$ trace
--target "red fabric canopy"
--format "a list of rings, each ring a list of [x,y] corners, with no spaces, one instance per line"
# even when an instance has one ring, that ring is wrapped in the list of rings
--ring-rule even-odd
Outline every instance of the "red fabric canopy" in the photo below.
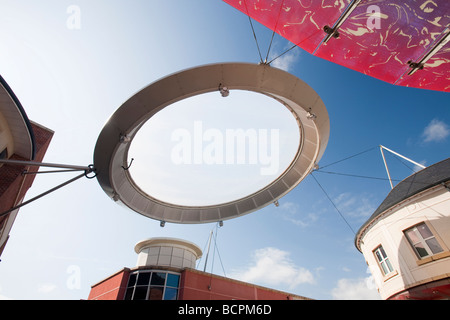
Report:
[[[314,55],[365,74],[396,85],[450,92],[450,0],[367,0],[357,1],[343,0],[339,1],[333,0],[223,0],[229,4],[301,48]],[[334,30],[338,37],[330,36],[328,42],[324,41]],[[329,33],[323,30],[328,26]]]

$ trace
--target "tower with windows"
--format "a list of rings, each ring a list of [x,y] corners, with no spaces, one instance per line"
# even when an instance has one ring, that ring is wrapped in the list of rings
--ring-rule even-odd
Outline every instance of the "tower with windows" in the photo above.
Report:
[[[152,238],[139,242],[135,247],[135,251],[138,255],[137,268],[130,273],[124,298],[124,300],[176,300],[178,296],[181,272],[182,268],[195,268],[196,262],[202,255],[202,251],[194,244],[184,240],[169,238]]]
[[[363,254],[382,298],[391,300],[408,299],[450,299],[450,293],[450,158],[426,168],[408,177],[395,186],[383,202],[369,219],[359,230],[355,238],[355,245]]]
[[[201,257],[202,251],[197,245],[185,240],[173,238],[150,238],[136,244],[135,251],[138,255],[137,264],[133,269],[126,267],[95,284],[91,288],[88,300],[310,300],[305,297],[232,279],[196,269],[197,260]]]

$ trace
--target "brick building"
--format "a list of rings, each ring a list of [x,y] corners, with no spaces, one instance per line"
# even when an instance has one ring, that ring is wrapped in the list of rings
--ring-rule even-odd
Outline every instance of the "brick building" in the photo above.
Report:
[[[0,159],[4,159],[41,162],[46,152],[54,132],[40,125],[29,120],[25,111],[14,93],[4,79],[0,75]],[[38,167],[19,165],[4,164],[0,163],[0,257],[9,238],[9,235],[18,212],[18,209],[7,212],[22,202],[27,192],[34,181],[35,175],[26,173],[37,171]]]
[[[154,238],[139,242],[134,248],[138,256],[137,266],[133,268],[124,268],[97,283],[92,285],[88,300],[309,300],[308,298],[220,276],[194,269],[196,262],[201,256],[202,252],[195,244],[182,240],[170,238]]]

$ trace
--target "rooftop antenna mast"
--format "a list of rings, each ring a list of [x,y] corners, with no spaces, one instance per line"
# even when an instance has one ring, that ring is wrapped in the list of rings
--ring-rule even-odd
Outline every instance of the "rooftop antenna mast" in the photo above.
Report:
[[[206,270],[208,259],[210,249],[211,241],[213,233],[212,229],[210,233],[208,248],[207,253],[205,260],[204,271],[205,273],[206,271]]]
[[[392,190],[394,188],[393,185],[389,170],[387,164],[383,150],[383,149],[390,152],[395,155],[400,157],[406,160],[423,169],[427,168],[425,166],[414,161],[385,147],[381,145],[380,144],[380,149],[383,160],[386,170],[389,180],[391,187]]]

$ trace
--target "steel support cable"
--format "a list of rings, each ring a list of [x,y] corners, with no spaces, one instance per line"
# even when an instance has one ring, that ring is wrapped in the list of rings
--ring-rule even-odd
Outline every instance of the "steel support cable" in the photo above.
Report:
[[[321,166],[320,169],[322,169],[330,166],[347,160],[360,155],[366,153],[375,149],[379,147],[377,146],[375,147],[373,147],[366,150],[353,155],[340,160],[334,162],[326,165],[325,166]]]
[[[272,62],[279,58],[293,49],[299,45],[293,45],[293,46],[286,50],[282,53],[271,60],[266,64],[269,64],[269,66]]]
[[[336,205],[328,194],[316,178],[312,172],[311,175],[325,195],[334,207],[344,221],[350,229],[355,236],[356,234],[356,233]]]
[[[65,169],[69,169],[75,171],[85,171],[92,172],[96,170],[94,169],[93,165],[85,166],[61,164],[49,163],[45,163],[34,161],[7,159],[0,159],[0,164],[13,165],[28,166],[47,167]]]
[[[254,39],[256,43],[257,48],[260,58],[260,62],[263,63],[263,60],[259,45],[254,28],[251,17],[250,17],[248,9],[246,0],[244,0],[244,4],[246,9],[248,18],[250,23],[251,28],[253,33]]]
[[[65,170],[58,170],[40,171],[29,171],[25,170],[22,174],[24,175],[35,174],[39,174],[56,173],[63,173],[70,172],[83,171],[85,170],[73,169],[67,169]]]
[[[351,177],[368,179],[375,180],[380,180],[387,181],[390,179],[386,178],[376,177],[359,175],[343,173],[328,171],[324,171],[321,169],[317,169],[319,170],[315,170],[314,172],[330,174],[345,176]],[[402,181],[399,179],[391,179],[394,181]]]
[[[278,21],[281,14],[282,7],[284,3],[284,0],[283,1],[282,5],[280,7],[279,13],[276,25],[272,33],[272,36],[270,44],[267,53],[265,62],[263,59],[256,34],[248,9],[246,0],[244,0],[244,3],[247,14],[254,38],[256,44],[260,59],[260,63],[263,63],[269,65],[274,61],[282,56],[286,54],[293,49],[297,47],[302,43],[307,40],[317,35],[317,33],[322,32],[322,30],[318,30],[312,33],[311,34],[311,35],[297,43],[274,58],[268,62],[267,62],[270,51],[275,33],[276,26],[278,25]]]
[[[268,57],[270,52],[274,37],[278,24],[280,17],[281,13],[285,0],[283,0],[280,6],[279,10],[278,15],[275,26],[274,26],[272,34],[271,39],[266,56],[265,62],[263,63],[267,63]]]
[[[13,211],[18,209],[30,203],[43,197],[77,180],[81,178],[86,176],[87,178],[87,172],[85,172],[81,174],[57,186],[35,197],[16,206],[12,208],[11,208],[4,212],[0,214],[0,218],[12,212]]]
[[[379,147],[379,146],[376,147],[370,148],[366,150],[345,158],[334,162],[324,166],[322,166],[314,171],[316,172],[323,173],[339,175],[359,178],[363,178],[367,179],[388,181],[390,180],[398,182],[404,180],[402,179],[393,179],[376,177],[351,174],[328,171],[326,171],[322,170],[325,168],[344,161],[360,155],[368,152]],[[409,166],[403,161],[397,157],[393,157],[411,171],[416,172],[414,169]],[[429,182],[421,182],[417,181],[414,183],[421,183],[425,184]]]
[[[398,157],[393,157],[407,168],[413,172],[415,172],[415,170],[408,165],[401,159]]]
[[[218,232],[217,232],[219,224],[218,222],[215,227],[217,231],[212,230],[210,231],[210,235],[204,247],[203,253],[205,251],[206,247],[208,247],[208,251],[206,255],[206,258],[204,268],[205,273],[206,271],[207,265],[207,261],[209,254],[210,246],[213,239],[214,241],[214,245],[212,261],[211,272],[212,273],[214,263],[215,255],[215,251],[217,248],[217,252],[221,264],[222,270],[225,276],[226,276],[226,274],[221,257],[219,251],[217,244],[217,236]],[[197,269],[200,265],[200,260],[197,264]]]
[[[209,238],[210,237],[208,237],[206,242],[203,248],[202,254],[203,252],[204,253],[207,246],[208,246]],[[198,260],[197,264],[197,268],[199,268],[203,257],[203,253],[202,255],[202,257]]]
[[[219,249],[217,245],[217,237],[218,231],[217,233],[218,228],[218,224],[216,224],[216,234],[214,238],[215,249],[216,248],[217,248],[217,252],[222,269],[223,272],[225,277],[226,277],[226,274],[222,261],[219,251]]]
[[[214,246],[212,259],[210,275],[210,279],[208,289],[211,290],[212,286],[213,269],[214,267],[215,258],[216,250],[221,264],[224,275],[226,277],[225,269],[224,269],[222,261],[217,244],[217,237],[218,231],[217,233],[219,223],[217,223],[215,229],[216,227],[215,235],[213,230],[211,230],[209,239],[207,243],[208,245],[208,249],[207,256],[208,258],[210,247],[212,240],[214,240]],[[204,268],[204,272],[206,272],[207,265],[207,257],[206,259]],[[213,237],[214,234],[214,239]]]
[[[316,32],[311,33],[311,35],[306,38],[295,44],[291,47],[283,52],[279,55],[274,58],[267,63],[268,64],[270,65],[271,63],[282,56],[286,54],[293,49],[297,47],[305,41],[308,40],[313,37],[316,36],[317,33],[321,32],[321,30],[314,31]]]
[[[43,193],[31,199],[13,207],[0,214],[0,217],[6,216],[13,211],[18,209],[55,191],[83,177],[83,176],[89,179],[92,179],[96,177],[96,170],[93,165],[86,166],[70,165],[65,164],[45,163],[32,161],[28,161],[8,159],[0,159],[0,163],[8,165],[17,165],[30,167],[31,166],[45,167],[60,168],[60,170],[29,172],[25,169],[22,173],[23,176],[30,174],[53,173],[83,171],[83,173]],[[94,176],[88,176],[93,172]]]
[[[321,173],[338,175],[351,177],[368,179],[375,180],[389,181],[390,180],[388,178],[384,178],[376,177],[366,176],[351,174],[342,173],[327,171],[323,171],[319,169],[320,170],[314,170],[314,172]],[[420,181],[414,180],[414,181],[410,183],[415,184],[429,185],[431,183],[428,181]],[[392,181],[398,182],[403,181],[402,179],[390,179]]]

